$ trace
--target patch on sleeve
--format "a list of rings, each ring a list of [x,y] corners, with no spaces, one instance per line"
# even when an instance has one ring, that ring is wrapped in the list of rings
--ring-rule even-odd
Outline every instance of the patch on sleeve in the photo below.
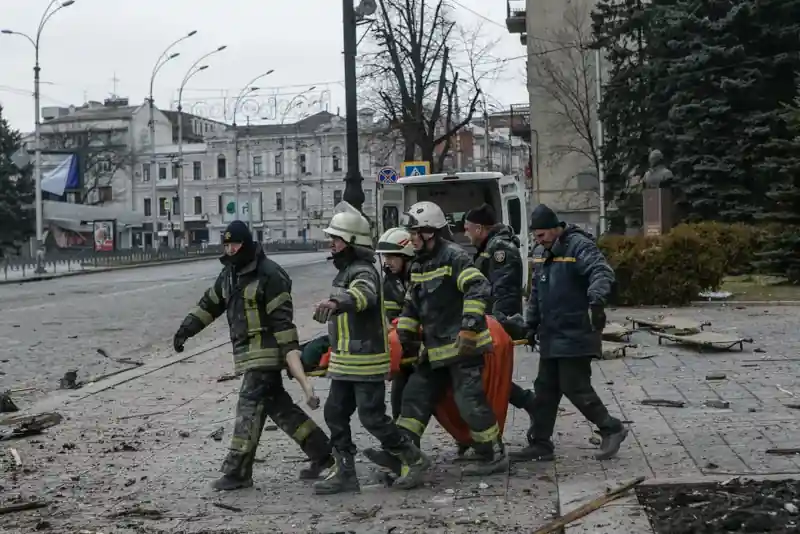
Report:
[[[495,262],[499,263],[503,263],[505,261],[506,257],[506,252],[503,250],[498,250],[494,252],[494,258]]]

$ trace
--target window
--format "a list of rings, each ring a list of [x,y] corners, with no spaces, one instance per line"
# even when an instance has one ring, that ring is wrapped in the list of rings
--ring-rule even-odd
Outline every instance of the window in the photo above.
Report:
[[[112,186],[103,186],[98,188],[98,200],[100,203],[111,202],[113,195]]]
[[[507,205],[509,213],[509,218],[510,226],[514,229],[514,233],[518,235],[522,232],[522,222],[521,203],[519,198],[512,198],[507,201]]]
[[[172,214],[175,215],[179,215],[180,213],[180,202],[179,197],[173,197],[172,200],[171,204],[172,208]]]
[[[172,168],[172,178],[176,180],[180,178],[181,174],[181,164],[178,162],[174,162]]]
[[[163,163],[159,163],[161,164],[158,164],[158,179],[161,180],[166,180],[167,178],[167,164]]]
[[[253,168],[253,176],[263,176],[263,163],[262,156],[253,156],[252,160]]]
[[[203,206],[202,201],[202,197],[198,196],[194,196],[194,215],[198,215],[202,214],[203,209],[202,211]]]
[[[223,179],[227,177],[227,164],[225,156],[221,155],[217,159],[217,174],[218,178]]]
[[[160,196],[159,201],[159,216],[166,216],[168,212],[168,202],[166,198]]]
[[[302,193],[301,191],[301,210],[307,210],[307,192],[303,191]]]
[[[335,206],[342,202],[342,191],[340,190],[334,190],[333,197],[334,201],[334,206]]]
[[[276,204],[276,210],[278,211],[282,211],[283,209],[283,204],[282,193],[280,192],[276,192],[275,196]]]
[[[198,161],[194,161],[196,162],[193,162],[193,180],[201,180],[202,178],[202,163]]]
[[[276,155],[275,158],[275,175],[277,176],[282,175],[282,156],[280,155]]]
[[[142,173],[142,181],[145,182],[149,182],[151,178],[151,167],[149,163],[145,164],[142,164],[141,175]]]
[[[143,207],[144,215],[147,217],[152,216],[152,212],[151,199],[149,198],[144,198]]]
[[[218,209],[217,213],[220,214],[224,213],[223,212],[223,199],[222,195],[219,195],[218,198]]]
[[[338,149],[334,149],[332,156],[333,168],[333,172],[341,172],[342,169],[341,164],[341,155]]]
[[[299,169],[301,174],[306,174],[307,170],[306,159],[306,155],[304,154],[300,154],[299,159]]]

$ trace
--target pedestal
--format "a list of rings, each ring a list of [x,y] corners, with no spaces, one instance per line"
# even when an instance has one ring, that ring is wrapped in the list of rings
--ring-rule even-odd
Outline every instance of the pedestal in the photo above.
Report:
[[[674,212],[674,200],[672,192],[669,188],[646,188],[643,192],[643,222],[644,234],[647,236],[657,236],[667,233],[671,230],[675,223]]]

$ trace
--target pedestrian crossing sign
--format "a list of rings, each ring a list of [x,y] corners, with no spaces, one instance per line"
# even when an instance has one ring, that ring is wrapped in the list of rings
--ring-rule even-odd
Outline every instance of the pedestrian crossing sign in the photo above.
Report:
[[[409,177],[426,176],[430,174],[430,163],[423,161],[409,161],[401,163],[401,175],[404,177]]]

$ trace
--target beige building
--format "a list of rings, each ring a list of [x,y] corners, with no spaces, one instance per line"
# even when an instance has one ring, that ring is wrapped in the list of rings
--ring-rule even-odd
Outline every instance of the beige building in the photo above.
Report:
[[[532,203],[546,203],[558,211],[566,220],[593,228],[599,223],[599,182],[595,162],[597,152],[595,54],[587,48],[591,41],[591,11],[595,0],[507,0],[507,27],[510,33],[519,34],[528,54],[527,69],[530,106],[530,126],[535,148],[532,169]]]

